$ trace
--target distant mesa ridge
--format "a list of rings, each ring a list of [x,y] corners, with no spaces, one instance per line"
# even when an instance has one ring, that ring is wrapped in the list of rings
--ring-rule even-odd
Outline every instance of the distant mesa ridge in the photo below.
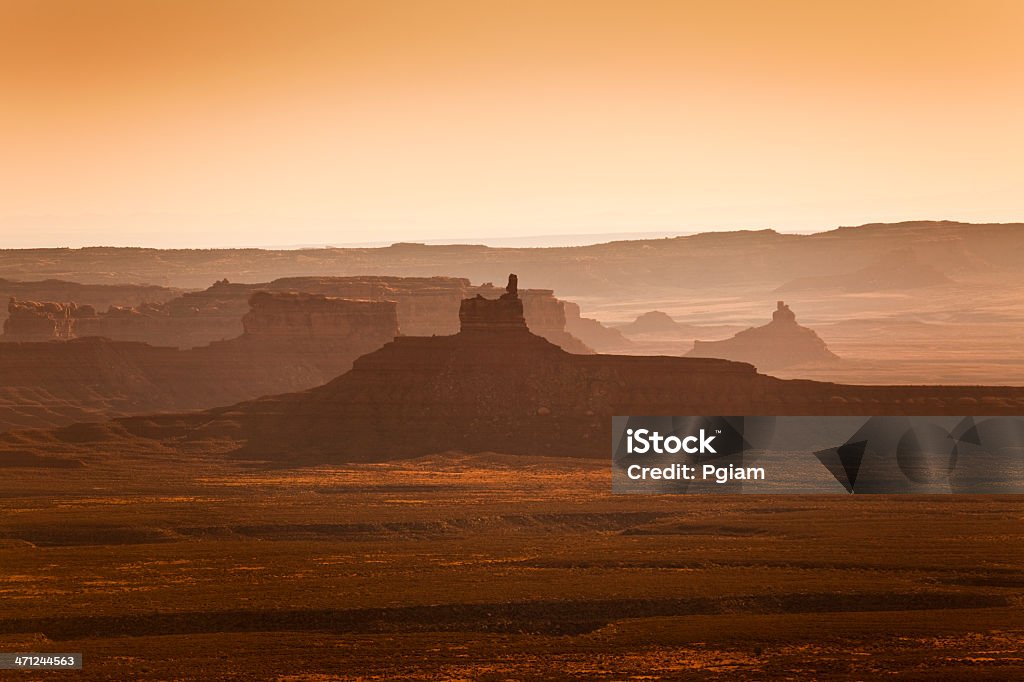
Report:
[[[654,310],[639,315],[633,322],[619,327],[620,331],[627,334],[644,334],[677,333],[685,329],[685,325],[681,325],[666,313],[659,310]]]
[[[238,457],[298,462],[386,460],[452,451],[608,458],[612,415],[908,415],[1018,414],[1024,407],[1024,387],[853,386],[798,380],[783,380],[758,373],[751,364],[708,358],[571,354],[529,331],[522,323],[517,293],[511,288],[500,298],[471,297],[460,307],[463,326],[456,335],[425,337],[401,336],[354,361],[351,370],[324,385],[303,392],[274,396],[191,414],[124,418],[74,437],[98,441],[139,439],[140,448],[153,440],[177,448],[189,443],[233,443]],[[796,325],[785,306],[772,324]]]
[[[882,292],[914,289],[951,284],[952,280],[933,264],[925,261],[913,249],[903,248],[884,255],[877,260],[851,272],[814,276],[799,277],[784,284],[775,290],[780,293],[794,291],[837,291],[847,293]],[[960,256],[961,268],[973,264],[978,260],[963,252]]]
[[[800,288],[857,291],[905,290],[927,285],[944,276],[967,282],[978,275],[1019,273],[1019,254],[1024,245],[1024,224],[970,224],[941,221],[916,221],[891,225],[873,224],[809,234],[782,234],[768,230],[705,233],[666,239],[636,239],[584,246],[552,248],[495,248],[465,245],[445,245],[390,248],[326,248],[290,250],[247,249],[175,250],[106,248],[0,250],[0,276],[14,279],[57,278],[94,282],[149,282],[195,289],[223,277],[269,282],[277,279],[324,272],[353,277],[369,274],[423,278],[423,274],[457,273],[473,281],[487,281],[511,271],[558,291],[561,296],[603,297],[723,287],[752,284],[762,287],[784,287],[798,279]],[[103,308],[109,298],[93,287],[90,297],[15,293],[20,298],[85,302]],[[885,268],[885,263],[909,249],[917,263],[904,262],[901,268]],[[141,300],[154,301],[163,294],[155,290]],[[0,280],[0,296],[13,293]],[[401,320],[406,333],[420,333]],[[349,297],[335,292],[316,291],[323,294]]]

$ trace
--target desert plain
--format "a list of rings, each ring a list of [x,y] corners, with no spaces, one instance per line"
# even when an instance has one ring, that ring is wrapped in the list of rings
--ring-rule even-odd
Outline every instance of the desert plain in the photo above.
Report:
[[[83,671],[4,674],[97,680],[590,679],[1019,679],[1024,677],[1024,503],[1013,495],[613,495],[607,434],[615,414],[1019,414],[1024,404],[1024,285],[1019,268],[1021,226],[915,223],[847,228],[805,237],[755,232],[541,250],[401,244],[379,249],[284,251],[29,250],[0,252],[0,291],[11,297],[0,358],[0,652],[83,652]],[[717,342],[727,357],[687,357],[697,340]],[[502,285],[516,271],[524,286],[516,293]]]
[[[86,455],[77,469],[6,468],[0,481],[0,649],[83,652],[84,670],[46,675],[79,679],[266,679],[293,680],[362,679],[902,679],[1014,679],[1024,675],[1024,512],[1019,497],[905,496],[612,495],[606,462],[454,453],[387,463],[284,468],[236,460],[221,453],[168,454],[111,451],[103,456]]]

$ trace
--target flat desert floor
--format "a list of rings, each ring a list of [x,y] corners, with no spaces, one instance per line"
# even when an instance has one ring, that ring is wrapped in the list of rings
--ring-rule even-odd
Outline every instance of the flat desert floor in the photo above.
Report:
[[[324,680],[329,679],[687,679],[1022,679],[1024,674],[1024,500],[1014,497],[612,496],[606,462],[452,454],[390,464],[274,469],[210,455],[150,454],[88,458],[80,468],[5,468],[0,481],[0,651],[84,652],[84,671],[49,674],[56,679]]]

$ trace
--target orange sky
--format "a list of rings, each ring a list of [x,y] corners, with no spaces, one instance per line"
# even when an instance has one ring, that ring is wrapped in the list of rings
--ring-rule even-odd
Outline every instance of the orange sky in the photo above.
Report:
[[[923,218],[998,221],[1024,221],[1024,3],[1017,0],[759,1],[347,0],[4,0],[0,5],[0,246],[111,244],[167,246],[294,244],[605,232],[755,228],[814,230],[873,221]]]

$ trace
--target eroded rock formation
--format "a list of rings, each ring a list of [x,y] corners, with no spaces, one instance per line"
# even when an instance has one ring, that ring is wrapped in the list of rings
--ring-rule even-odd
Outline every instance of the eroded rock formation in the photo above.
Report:
[[[524,306],[518,295],[517,284],[518,280],[515,274],[511,274],[505,293],[495,299],[488,299],[479,294],[472,298],[461,300],[459,315],[461,333],[485,332],[490,333],[511,331],[516,332],[528,330],[524,314]]]
[[[298,393],[278,396],[190,415],[121,419],[95,438],[138,439],[176,444],[198,442],[232,443],[239,456],[290,461],[370,461],[455,451],[608,458],[612,415],[948,415],[1017,414],[1024,408],[1024,387],[851,386],[800,380],[782,380],[758,373],[752,365],[720,359],[569,354],[521,325],[518,301],[511,296],[497,299],[471,298],[462,305],[464,329],[451,336],[425,337],[402,336],[355,361],[349,372],[322,386]],[[784,308],[779,309],[780,324],[793,324]]]
[[[824,341],[812,330],[797,323],[795,313],[782,301],[778,301],[772,321],[766,325],[741,331],[731,338],[718,341],[695,341],[693,349],[688,353],[687,357],[712,357],[750,363],[762,370],[772,370],[799,365],[834,362],[839,359],[827,347]]]
[[[630,346],[632,342],[618,330],[604,325],[598,320],[582,316],[579,305],[570,301],[564,301],[564,311],[566,320],[565,327],[566,331],[579,339],[589,347],[599,352],[621,350]]]
[[[342,299],[316,294],[289,292],[276,293],[258,292],[250,297],[250,309],[242,318],[244,336],[270,343],[295,343],[311,339],[324,340],[341,340],[347,343],[359,340],[362,332],[370,329],[374,349],[397,335],[397,319],[396,306],[381,302]]]
[[[89,306],[80,307],[73,303],[67,304],[51,302],[19,301],[12,297],[7,306],[8,316],[3,325],[4,337],[8,340],[17,341],[21,340],[34,341],[65,340],[77,337],[76,323],[79,317],[85,314],[95,315],[95,311]]]
[[[311,294],[259,293],[252,296],[251,309],[244,319],[245,332],[236,338],[186,350],[91,336],[62,343],[12,342],[0,347],[0,430],[22,427],[54,426],[74,421],[97,420],[119,415],[171,410],[189,410],[233,403],[258,396],[305,389],[323,383],[348,370],[353,359],[380,347],[398,335],[396,303],[387,301],[353,301]],[[70,312],[68,307],[45,308],[54,316]]]
[[[94,309],[103,310],[116,305],[133,307],[140,306],[146,303],[161,304],[182,294],[180,290],[150,285],[120,284],[85,284],[54,279],[38,281],[20,281],[0,278],[0,302],[13,298],[22,301],[64,302],[73,301],[80,308],[90,307]],[[0,308],[0,321],[6,320],[8,312],[6,308]]]
[[[241,321],[248,309],[250,297],[257,292],[318,294],[334,298],[396,302],[400,328],[404,334],[425,336],[457,333],[459,329],[458,307],[464,298],[480,295],[489,298],[499,297],[504,291],[490,284],[473,287],[467,279],[444,277],[394,277],[360,276],[356,277],[308,277],[286,278],[259,284],[241,284],[221,280],[203,291],[187,293],[160,305],[144,305],[136,307],[114,307],[74,323],[71,335],[64,334],[52,319],[29,308],[19,309],[14,335],[5,335],[2,340],[43,340],[102,336],[115,340],[141,341],[154,345],[194,348],[214,341],[234,338],[243,332]],[[562,301],[556,298],[551,290],[532,289],[517,291],[523,303],[525,318],[530,329],[573,353],[590,353],[594,350],[565,330],[566,319]],[[18,333],[20,329],[33,331],[31,336]]]
[[[76,303],[22,301],[13,299],[9,305],[1,341],[29,341],[62,340],[99,336],[119,341],[137,341],[159,346],[190,348],[207,344],[212,341],[237,337],[242,331],[240,320],[248,309],[248,301],[253,291],[249,287],[232,285],[222,280],[203,292],[186,293],[159,303],[142,302],[136,305],[110,305],[101,313],[95,306]]]

